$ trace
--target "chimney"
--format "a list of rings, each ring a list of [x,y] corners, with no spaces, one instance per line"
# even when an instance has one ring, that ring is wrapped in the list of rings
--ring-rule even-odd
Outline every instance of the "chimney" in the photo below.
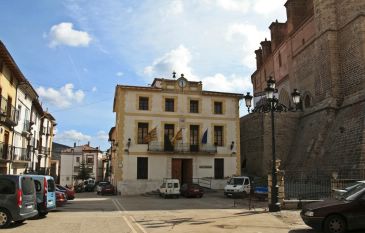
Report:
[[[76,142],[74,142],[74,149],[76,146]]]
[[[255,49],[256,59],[257,69],[258,71],[261,67],[263,63],[262,56],[262,49],[260,48],[256,50]]]
[[[265,37],[265,41],[263,41],[260,43],[262,48],[262,56],[263,62],[265,62],[267,58],[271,55],[272,50],[271,49],[271,41],[268,41]]]
[[[285,4],[287,15],[288,30],[288,34],[290,34],[296,30],[304,20],[305,19],[310,15],[309,9],[312,4],[313,6],[313,1],[311,0],[288,0]]]
[[[271,32],[271,37],[272,45],[271,43],[272,49],[272,51],[276,51],[275,50],[287,37],[287,24],[285,23],[279,23],[277,20],[271,24],[269,28]]]
[[[88,141],[87,145],[90,147],[90,141]]]

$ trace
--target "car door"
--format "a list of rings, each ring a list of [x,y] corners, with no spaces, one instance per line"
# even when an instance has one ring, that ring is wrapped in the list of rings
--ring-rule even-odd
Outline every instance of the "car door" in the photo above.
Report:
[[[348,228],[351,229],[365,229],[365,191],[364,191],[361,196],[360,196],[355,200],[350,203],[350,206],[347,214],[346,212],[347,217],[348,215]]]

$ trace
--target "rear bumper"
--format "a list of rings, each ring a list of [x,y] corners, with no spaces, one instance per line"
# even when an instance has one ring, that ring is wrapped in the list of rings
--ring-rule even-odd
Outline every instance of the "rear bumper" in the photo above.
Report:
[[[24,220],[34,217],[38,215],[38,211],[37,210],[33,210],[33,211],[26,213],[18,214],[14,214],[12,217],[14,221]]]

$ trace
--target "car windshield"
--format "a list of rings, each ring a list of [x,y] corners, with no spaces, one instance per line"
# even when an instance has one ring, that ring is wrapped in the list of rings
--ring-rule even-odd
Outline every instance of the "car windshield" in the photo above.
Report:
[[[233,185],[242,185],[244,181],[244,178],[232,178],[230,179],[228,184]]]
[[[347,192],[347,193],[344,194],[341,199],[348,200],[346,201],[351,201],[355,200],[358,196],[362,194],[365,188],[365,183],[361,184],[360,184]]]

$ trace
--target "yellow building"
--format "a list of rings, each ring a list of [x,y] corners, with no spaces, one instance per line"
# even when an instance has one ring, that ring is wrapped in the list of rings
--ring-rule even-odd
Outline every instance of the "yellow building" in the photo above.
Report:
[[[16,100],[17,87],[20,83],[25,82],[25,78],[17,66],[10,54],[7,50],[3,43],[0,40],[0,93],[1,97],[0,102],[0,174],[4,174],[9,173],[10,168],[11,152],[13,137],[14,126],[18,125],[18,111],[15,106]]]
[[[207,91],[203,91],[201,82],[188,81],[183,75],[178,79],[155,79],[150,87],[117,85],[115,94],[113,111],[116,112],[116,120],[114,146],[116,153],[113,159],[113,176],[119,192],[123,194],[136,194],[158,189],[164,178],[178,178],[182,183],[193,182],[206,182],[212,188],[223,188],[226,182],[226,178],[240,174],[240,151],[239,144],[240,140],[239,121],[239,101],[244,96],[240,94]]]

